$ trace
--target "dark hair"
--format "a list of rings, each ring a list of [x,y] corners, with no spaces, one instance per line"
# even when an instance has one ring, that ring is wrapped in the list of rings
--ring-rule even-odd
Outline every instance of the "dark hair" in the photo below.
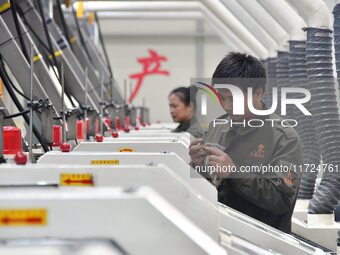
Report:
[[[225,83],[225,79],[232,80],[232,84],[233,84],[242,88],[252,87],[255,89],[261,87],[265,90],[266,78],[266,71],[261,61],[254,57],[243,53],[232,52],[225,56],[222,60],[218,65],[213,75],[212,80],[213,84],[217,84],[218,82]]]
[[[179,97],[180,100],[187,106],[189,106],[191,102],[195,109],[196,107],[196,99],[195,101],[196,95],[196,89],[192,89],[191,87],[178,87],[170,92],[169,96],[173,94],[174,94]]]

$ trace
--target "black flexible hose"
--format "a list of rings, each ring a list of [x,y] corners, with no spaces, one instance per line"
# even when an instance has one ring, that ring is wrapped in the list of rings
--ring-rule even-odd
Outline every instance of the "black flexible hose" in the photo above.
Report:
[[[70,38],[68,31],[68,29],[65,19],[61,6],[61,4],[60,0],[56,0],[57,9],[58,11],[61,22],[64,32],[65,37],[68,43],[71,45]]]
[[[39,43],[46,52],[48,52],[48,54],[52,54],[52,52],[50,52],[50,49],[43,41],[38,35],[30,24],[26,21],[25,17],[24,16],[25,24],[30,30],[34,36],[38,41]]]
[[[281,88],[283,87],[287,87],[289,83],[289,53],[285,51],[278,51],[277,59],[276,64],[276,86],[278,90],[278,103],[276,112],[279,116],[281,113]],[[289,115],[289,110],[287,110],[287,118]]]
[[[13,89],[21,96],[25,99],[29,101],[30,99],[19,90],[12,82],[11,80],[10,83]],[[8,76],[7,72],[5,69],[4,72],[6,72],[7,76]]]
[[[49,55],[53,56],[55,60],[55,55],[53,51],[51,53],[51,48],[48,47],[38,35],[30,24],[26,19],[25,14],[24,16],[19,8],[18,10],[20,15],[23,19],[25,21],[25,25],[27,26],[38,41],[47,55],[47,57],[45,58],[52,69],[53,72],[58,81],[60,82],[60,78],[56,71],[52,62],[49,58]],[[67,87],[65,87],[65,93],[69,100],[73,108],[74,106],[75,108],[75,104]],[[59,73],[59,69],[58,66],[56,66],[58,71]]]
[[[311,111],[315,121],[316,133],[316,138],[321,150],[323,163],[328,166],[323,173],[322,180],[309,204],[309,213],[314,214],[329,214],[333,213],[335,207],[340,199],[340,174],[334,169],[340,166],[340,127],[334,78],[332,60],[332,31],[327,29],[315,28],[307,28],[307,39],[306,43],[308,79],[310,90],[312,96]],[[329,168],[332,164],[333,168]]]
[[[108,56],[104,41],[102,34],[101,28],[98,17],[97,13],[95,11],[95,20],[98,28],[99,38],[106,61],[108,69],[110,73],[110,76],[112,79],[113,75],[110,62]]]
[[[71,6],[72,12],[75,22],[79,37],[81,44],[83,47],[87,56],[88,56],[88,58],[91,62],[91,57],[85,43],[85,41],[81,30],[80,27],[76,13],[74,8],[72,4]]]
[[[0,65],[0,75],[5,86],[7,91],[9,94],[15,105],[20,112],[22,112],[25,110],[24,109],[16,96],[11,86],[9,80],[10,82],[9,76],[8,78],[6,74],[4,71],[5,68],[2,61],[2,56],[0,55],[1,64]],[[33,132],[35,136],[36,136],[44,151],[45,152],[49,151],[48,150],[48,148],[42,143],[42,139],[39,132],[33,124]],[[22,115],[28,126],[30,123],[29,117],[25,114],[23,115]]]
[[[276,87],[276,66],[277,58],[268,58],[266,61],[266,65],[265,65],[267,72],[267,83],[265,93],[263,99],[265,103],[266,103],[268,107],[272,105],[272,88]]]
[[[49,33],[46,22],[45,16],[43,11],[43,7],[41,1],[42,0],[37,0],[38,7],[39,11],[41,17],[44,30],[46,37],[47,43],[50,50],[51,54],[54,64],[56,67],[58,71],[59,77],[61,77],[59,67],[57,63],[57,60],[54,51]]]
[[[12,14],[15,26],[19,41],[22,51],[23,54],[28,62],[29,62],[30,57],[28,53],[22,36],[22,32],[20,26],[17,15],[16,1],[14,0],[10,0],[10,2],[12,10]]]
[[[25,99],[29,101],[31,100],[22,92],[15,86],[11,80],[9,80],[9,82],[13,89],[21,96]],[[9,76],[6,69],[3,67],[3,71],[8,78]],[[3,63],[2,64],[3,66]]]
[[[292,115],[298,122],[296,129],[303,143],[303,152],[304,164],[309,165],[320,165],[320,152],[316,137],[315,125],[313,116],[304,116],[295,106],[290,109],[292,111]],[[306,47],[306,42],[304,41],[293,40],[289,42],[289,82],[291,87],[301,87],[306,89],[310,89],[307,82],[307,70]],[[314,193],[315,187],[315,181],[317,176],[316,172],[303,172],[298,195],[298,199],[311,199]],[[311,102],[303,104],[308,110],[311,110]],[[305,170],[309,170],[306,167]]]
[[[6,119],[10,119],[22,116],[30,112],[30,109],[26,109],[28,110],[25,110],[21,112],[14,114],[5,116],[4,118]],[[40,106],[36,106],[38,107],[34,107],[33,110],[34,111],[42,107]]]

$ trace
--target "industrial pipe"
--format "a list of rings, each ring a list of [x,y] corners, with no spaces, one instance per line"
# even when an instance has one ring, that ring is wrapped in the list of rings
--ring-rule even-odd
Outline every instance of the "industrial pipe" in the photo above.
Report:
[[[84,2],[84,11],[110,11],[114,10],[127,11],[134,11],[138,10],[149,11],[184,11],[193,10],[202,12],[204,16],[212,22],[220,29],[219,34],[222,30],[227,40],[232,39],[237,44],[239,44],[242,50],[250,50],[261,58],[265,58],[269,55],[267,49],[257,40],[255,36],[250,33],[218,0],[202,0],[199,2],[182,2],[170,1],[172,2],[165,1],[141,2],[139,1],[135,2],[131,1],[117,2]]]

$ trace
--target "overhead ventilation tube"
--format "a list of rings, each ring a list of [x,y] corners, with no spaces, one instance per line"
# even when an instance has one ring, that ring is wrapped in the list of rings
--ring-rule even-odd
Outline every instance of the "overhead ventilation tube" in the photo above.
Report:
[[[278,53],[276,65],[276,86],[278,90],[278,102],[276,114],[281,115],[281,93],[280,88],[289,86],[289,53],[285,51],[278,51]]]
[[[332,214],[340,198],[340,175],[337,171],[337,167],[340,166],[340,126],[335,87],[332,64],[332,31],[328,29],[314,28],[307,28],[306,55],[307,53],[307,69],[309,86],[312,97],[311,112],[315,121],[315,128],[317,141],[320,146],[323,162],[325,164],[327,164],[323,170],[323,176],[320,184],[309,204],[309,214]]]
[[[320,152],[318,144],[315,138],[316,136],[315,125],[313,116],[304,116],[300,110],[296,107],[290,107],[291,114],[298,123],[296,129],[303,143],[303,163],[307,166],[313,165],[318,166],[320,163]],[[293,40],[289,42],[289,83],[291,87],[299,87],[309,89],[307,78],[306,46],[306,42],[303,40]],[[298,199],[304,199],[308,200],[312,198],[315,188],[315,181],[317,176],[316,171],[312,173],[307,173],[302,175],[298,197]],[[311,109],[311,101],[303,105],[310,111]],[[299,98],[298,94],[295,98]]]
[[[269,108],[272,104],[272,88],[275,87],[276,87],[276,66],[277,58],[269,58],[264,62],[267,72],[267,81],[266,90],[264,95],[263,100]]]
[[[333,26],[334,32],[334,40],[335,56],[336,68],[338,84],[339,92],[340,90],[340,4],[337,4],[334,8],[333,12],[334,18],[334,22]]]

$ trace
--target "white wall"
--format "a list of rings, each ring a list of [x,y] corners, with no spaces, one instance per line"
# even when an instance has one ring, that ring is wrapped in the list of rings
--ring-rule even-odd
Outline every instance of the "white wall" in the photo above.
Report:
[[[170,71],[170,76],[153,75],[145,78],[143,85],[138,95],[134,101],[135,105],[141,105],[144,97],[147,105],[150,109],[151,121],[171,121],[169,113],[167,97],[170,91],[179,86],[188,86],[190,83],[190,78],[196,78],[196,38],[190,35],[194,34],[196,30],[196,25],[195,21],[158,21],[154,22],[141,20],[137,21],[120,20],[118,21],[106,21],[102,22],[104,38],[114,74],[123,91],[124,79],[127,79],[130,74],[142,71],[142,66],[137,62],[137,58],[145,57],[149,56],[148,49],[156,50],[158,53],[167,57],[168,61],[162,63],[162,69]],[[228,52],[228,48],[224,47],[222,43],[217,36],[207,31],[204,40],[204,77],[210,77],[218,63]],[[147,36],[142,36],[144,32]]]

